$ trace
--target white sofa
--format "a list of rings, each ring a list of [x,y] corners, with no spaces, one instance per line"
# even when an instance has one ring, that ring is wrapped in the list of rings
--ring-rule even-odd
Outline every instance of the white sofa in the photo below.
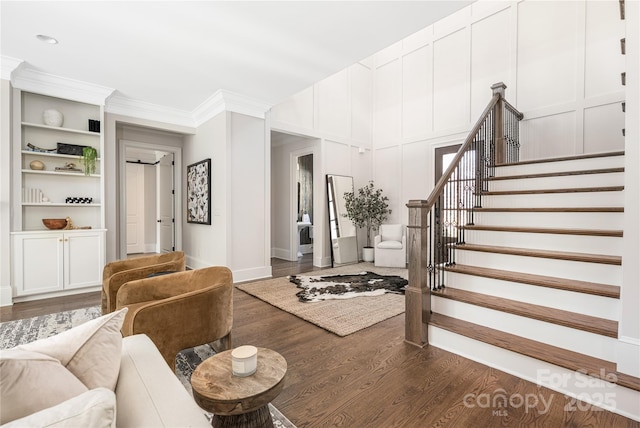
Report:
[[[119,331],[125,311],[115,316],[110,314],[50,338],[2,351],[0,362],[1,421],[6,424],[1,427],[119,427],[211,427],[205,414],[166,363],[160,352],[148,336],[140,334],[122,338]]]
[[[118,380],[115,391],[116,399],[116,424],[118,428],[151,426],[156,427],[211,427],[204,412],[196,403],[166,363],[158,350],[148,336],[141,334],[123,338],[122,356]]]

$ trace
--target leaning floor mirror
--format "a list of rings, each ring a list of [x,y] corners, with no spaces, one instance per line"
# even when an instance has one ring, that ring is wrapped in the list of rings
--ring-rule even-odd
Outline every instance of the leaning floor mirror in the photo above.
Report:
[[[358,251],[356,229],[351,220],[346,215],[344,194],[347,192],[353,192],[353,178],[349,176],[345,176],[329,174],[326,176],[327,188],[328,210],[329,227],[331,244],[332,267],[356,263],[358,262]]]

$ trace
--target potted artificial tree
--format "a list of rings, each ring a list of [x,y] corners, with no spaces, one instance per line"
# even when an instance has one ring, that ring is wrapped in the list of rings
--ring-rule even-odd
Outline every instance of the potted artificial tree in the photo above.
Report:
[[[375,188],[373,181],[371,181],[365,186],[357,190],[357,194],[354,192],[347,192],[344,194],[346,213],[344,215],[350,219],[356,227],[360,228],[365,227],[367,232],[366,239],[366,245],[363,249],[363,260],[369,262],[374,261],[374,250],[371,245],[372,239],[372,230],[377,230],[382,223],[386,220],[391,211],[388,207],[388,198],[382,194],[382,190]]]

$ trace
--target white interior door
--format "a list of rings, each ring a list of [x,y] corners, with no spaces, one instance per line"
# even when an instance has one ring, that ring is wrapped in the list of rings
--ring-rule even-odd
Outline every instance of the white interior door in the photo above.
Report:
[[[158,232],[160,248],[160,252],[170,252],[175,250],[175,227],[174,202],[175,194],[173,186],[174,180],[174,158],[173,153],[169,153],[161,158],[158,165]]]
[[[142,164],[126,163],[126,202],[127,224],[127,254],[139,253],[143,253],[145,249],[144,240],[144,170]]]

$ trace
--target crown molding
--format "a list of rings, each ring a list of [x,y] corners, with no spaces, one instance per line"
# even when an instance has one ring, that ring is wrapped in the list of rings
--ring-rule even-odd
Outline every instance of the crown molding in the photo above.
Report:
[[[191,113],[182,110],[174,109],[159,105],[137,100],[132,100],[115,92],[107,101],[104,112],[160,122],[189,127],[194,127],[195,123]]]
[[[224,90],[219,90],[207,99],[191,112],[158,105],[125,97],[114,89],[103,86],[42,72],[29,67],[28,63],[18,59],[5,56],[1,56],[1,66],[2,78],[10,81],[15,88],[22,90],[55,97],[104,106],[105,112],[142,119],[168,123],[189,127],[197,127],[217,115],[225,111],[238,113],[262,119],[266,119],[266,112],[273,108],[271,104],[242,95]]]
[[[197,127],[210,119],[225,111],[229,111],[263,119],[266,117],[266,112],[272,108],[271,104],[242,95],[224,90],[219,90],[193,110],[192,115]]]
[[[12,80],[11,78],[14,72],[20,68],[24,66],[24,61],[19,59],[2,55],[0,58],[0,78],[4,80]]]
[[[12,72],[12,83],[14,87],[18,89],[50,96],[68,99],[91,104],[104,105],[106,100],[114,91],[114,89],[103,86],[46,73],[24,66]]]

